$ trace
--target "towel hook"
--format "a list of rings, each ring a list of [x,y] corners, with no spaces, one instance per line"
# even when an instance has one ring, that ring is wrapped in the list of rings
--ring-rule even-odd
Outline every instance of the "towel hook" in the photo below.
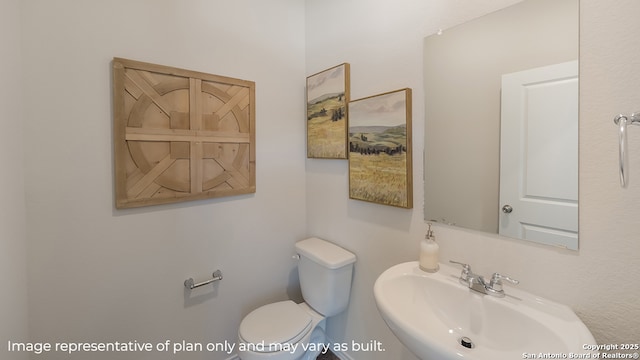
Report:
[[[614,117],[614,122],[619,128],[618,134],[619,140],[619,169],[620,183],[623,188],[626,188],[628,184],[628,159],[627,155],[628,151],[627,138],[627,125],[640,125],[640,111],[631,114],[629,118],[625,114],[620,114]]]

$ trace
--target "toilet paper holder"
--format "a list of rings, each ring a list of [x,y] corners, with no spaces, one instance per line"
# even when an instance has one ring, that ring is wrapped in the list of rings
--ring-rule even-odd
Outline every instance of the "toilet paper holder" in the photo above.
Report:
[[[222,280],[223,278],[221,270],[217,270],[212,273],[212,278],[202,282],[196,284],[193,279],[194,278],[190,278],[184,281],[184,285],[187,289],[191,290],[195,288],[207,285],[216,281]]]

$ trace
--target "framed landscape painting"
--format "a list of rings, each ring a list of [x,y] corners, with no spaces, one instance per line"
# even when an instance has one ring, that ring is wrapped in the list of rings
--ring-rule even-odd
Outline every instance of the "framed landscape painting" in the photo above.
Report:
[[[347,159],[347,129],[348,123],[347,104],[349,100],[349,63],[339,65],[307,77],[307,158]]]
[[[411,127],[411,89],[407,88],[352,101],[349,105],[349,198],[404,208],[412,208],[412,160]]]

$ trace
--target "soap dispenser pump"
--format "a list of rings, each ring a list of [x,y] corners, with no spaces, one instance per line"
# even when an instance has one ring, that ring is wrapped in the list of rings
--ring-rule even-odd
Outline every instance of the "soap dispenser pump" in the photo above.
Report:
[[[439,271],[438,259],[439,249],[439,245],[435,241],[435,237],[431,228],[431,223],[429,223],[427,232],[425,236],[425,239],[421,241],[420,250],[419,265],[420,269],[424,271],[433,273]]]

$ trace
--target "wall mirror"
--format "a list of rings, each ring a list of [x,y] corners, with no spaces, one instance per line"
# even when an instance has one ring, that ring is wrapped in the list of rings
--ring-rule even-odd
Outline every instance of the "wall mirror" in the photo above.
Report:
[[[424,38],[425,133],[425,220],[437,222],[572,249],[578,249],[578,0],[527,0]]]

